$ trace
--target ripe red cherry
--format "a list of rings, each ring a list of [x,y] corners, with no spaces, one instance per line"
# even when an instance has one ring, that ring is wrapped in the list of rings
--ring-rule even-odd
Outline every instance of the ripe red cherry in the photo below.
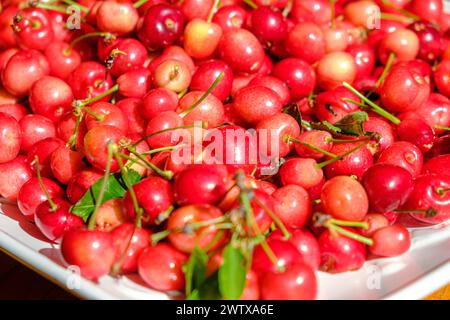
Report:
[[[169,208],[174,203],[173,194],[173,190],[171,184],[166,180],[162,178],[154,176],[142,180],[133,186],[133,190],[136,196],[139,206],[143,209],[142,222],[146,225],[154,224],[159,215]],[[125,196],[124,201],[124,206],[125,214],[131,219],[135,219],[136,214],[130,192],[128,191]]]
[[[366,229],[362,229],[360,230],[361,234],[365,236],[370,237],[372,236],[374,232],[391,224],[392,224],[390,219],[388,219],[389,215],[386,216],[385,213],[381,214],[377,213],[368,213],[364,219],[365,220],[363,221],[368,223],[368,228]],[[399,214],[395,212],[391,212],[393,213],[392,217]]]
[[[105,1],[100,4],[96,12],[96,24],[99,29],[106,32],[109,32],[120,35],[131,33],[135,28],[138,22],[139,16],[137,9],[134,8],[132,1],[124,0],[116,0],[114,1]]]
[[[423,165],[422,173],[426,174],[433,173],[446,175],[450,176],[450,166],[448,166],[448,164],[450,160],[450,154],[442,154],[444,155],[439,155],[434,157],[426,162],[424,166]]]
[[[330,5],[327,1],[323,0],[308,0],[304,1],[295,1],[291,10],[292,17],[295,22],[310,21],[319,24],[325,24],[330,21],[331,17],[331,9]]]
[[[224,33],[230,30],[235,28],[239,28],[243,25],[247,18],[247,12],[244,8],[240,6],[235,4],[225,5],[220,7],[215,14],[213,18],[213,22],[221,26]]]
[[[191,227],[190,224],[194,224],[198,222],[205,222],[222,217],[222,212],[217,208],[210,205],[204,204],[202,205],[190,205],[182,207],[176,210],[170,215],[167,226],[167,229],[171,231],[168,238],[172,245],[177,249],[183,252],[190,253],[196,247],[203,249],[213,250],[222,244],[223,240],[225,239],[223,234],[220,238],[218,242],[216,238],[219,231],[213,224],[201,227]],[[185,232],[186,227],[193,232]]]
[[[61,145],[53,151],[51,155],[50,166],[54,177],[60,182],[64,184],[68,184],[72,177],[78,172],[86,166],[83,161],[84,155],[80,152],[71,150],[65,146]]]
[[[21,129],[19,124],[16,119],[9,115],[4,113],[0,112],[0,129],[1,127],[0,136],[0,164],[3,163],[8,162],[16,158],[19,153],[21,147],[22,137]]]
[[[182,47],[176,46],[170,46],[165,48],[161,54],[161,55],[157,57],[150,61],[150,63],[148,67],[151,72],[154,73],[157,66],[166,60],[170,59],[174,59],[183,62],[186,66],[192,75],[195,72],[196,68],[192,59],[185,51]]]
[[[19,97],[27,95],[33,84],[36,81],[49,73],[49,65],[44,55],[37,51],[33,50],[24,50],[16,53],[15,55],[11,57],[3,70],[1,75],[2,83],[6,90],[12,94]]]
[[[53,152],[58,148],[63,145],[63,141],[58,138],[47,138],[43,140],[39,141],[33,145],[29,151],[27,156],[27,160],[30,165],[33,172],[37,171],[36,170],[35,159],[37,156],[39,160],[39,164],[42,176],[48,177],[52,177],[52,173],[50,163]]]
[[[392,145],[397,138],[395,128],[391,123],[380,117],[373,114],[369,114],[369,119],[365,121],[363,125],[363,129],[367,132],[372,132],[377,133],[380,139],[376,141],[372,140],[369,144],[368,148],[373,153],[375,149],[375,155],[377,155],[388,147]]]
[[[114,54],[114,59],[112,64],[111,73],[116,76],[120,76],[124,73],[144,66],[144,64],[147,58],[147,51],[145,47],[137,40],[132,38],[126,38],[119,41],[108,54],[113,54],[115,49],[120,53]]]
[[[241,89],[234,98],[234,109],[241,118],[247,122],[255,124],[266,118],[281,112],[282,106],[280,99],[277,93],[270,89],[262,86],[253,86]]]
[[[322,258],[320,270],[332,273],[337,273],[356,270],[360,269],[363,265],[366,259],[366,248],[364,244],[345,236],[337,235],[331,233],[330,230],[325,230],[320,236],[318,240]],[[352,229],[348,228],[346,229],[350,230]]]
[[[358,105],[345,100],[348,99],[359,102],[360,100],[354,93],[342,86],[339,86],[333,89],[319,93],[316,98],[316,106],[315,111],[316,115],[319,120],[329,122],[333,124],[337,122],[347,115],[359,109]]]
[[[162,87],[171,90],[175,92],[181,92],[189,87],[191,79],[191,73],[188,67],[184,62],[174,59],[166,59],[158,65],[155,69],[153,76],[153,82],[156,87]]]
[[[13,22],[13,16],[17,13],[18,9],[16,5],[8,5],[10,6],[3,7],[0,16],[0,51],[17,45],[17,39],[15,34],[11,26]]]
[[[145,229],[137,227],[135,228],[133,224],[129,223],[123,223],[114,229],[111,233],[116,251],[116,262],[120,262],[120,269],[121,273],[132,273],[137,271],[138,267],[138,259],[143,250],[150,246],[150,237],[151,233]]]
[[[175,43],[179,39],[183,32],[184,20],[182,12],[176,7],[167,3],[162,3],[151,6],[144,15],[142,25],[138,33],[139,38],[150,51],[155,51],[160,50]]]
[[[60,120],[57,124],[56,131],[56,135],[66,142],[69,142],[74,133],[76,125],[76,117],[72,114],[68,114]],[[78,132],[75,141],[75,148],[83,153],[84,146],[83,145],[84,136],[87,130],[85,122],[81,121],[79,125]]]
[[[286,83],[289,88],[292,100],[297,100],[307,96],[313,91],[316,84],[316,75],[313,68],[307,63],[299,59],[293,58],[288,58],[280,61],[274,66],[272,74],[279,79]]]
[[[398,141],[393,144],[381,153],[377,163],[383,163],[390,164],[402,167],[410,172],[414,179],[419,175],[422,169],[423,163],[423,156],[419,148],[413,144],[405,141]]]
[[[204,91],[208,90],[220,74],[223,73],[223,77],[211,93],[223,102],[224,102],[231,92],[234,77],[231,68],[227,64],[222,61],[218,60],[210,60],[200,64],[194,74],[193,74],[191,82],[189,86],[192,91]]]
[[[32,178],[33,174],[24,156],[19,156],[14,159],[8,162],[2,163],[0,165],[0,196],[10,201],[15,202],[17,198],[19,191],[23,184]]]
[[[252,269],[261,275],[271,272],[277,272],[283,268],[288,268],[294,264],[301,260],[301,256],[295,246],[289,242],[278,238],[270,238],[267,240],[267,244],[270,248],[274,254],[277,259],[277,264],[275,265],[273,261],[271,261],[264,250],[261,245],[257,246],[253,252],[252,265]]]
[[[311,201],[308,192],[303,188],[297,185],[285,185],[275,191],[272,195],[276,201],[275,204],[275,213],[282,221],[285,225],[294,228],[301,228],[308,220],[311,214]]]
[[[173,91],[163,88],[157,88],[151,90],[144,96],[143,101],[143,108],[142,112],[144,117],[148,120],[152,119],[159,114],[168,111],[175,111],[178,104],[178,96]]]
[[[306,264],[300,261],[288,268],[284,272],[276,273],[268,273],[263,276],[260,286],[261,290],[261,298],[265,300],[272,300],[276,299],[289,300],[306,300],[315,299],[317,292],[317,281],[313,270]]]
[[[33,217],[38,206],[38,205],[47,200],[46,196],[39,183],[38,179],[35,176],[23,184],[20,190],[18,195],[17,202],[19,208],[22,214],[29,218]],[[64,193],[63,189],[55,182],[47,178],[43,177],[42,181],[46,190],[51,198],[62,198]]]
[[[347,47],[346,52],[350,53],[354,58],[356,65],[357,72],[356,73],[356,79],[367,76],[371,74],[373,70],[375,65],[376,59],[375,53],[372,47],[367,44],[361,44],[357,43],[351,45]]]
[[[61,244],[61,250],[63,257],[67,264],[79,266],[82,276],[90,280],[96,280],[100,277],[107,274],[110,270],[115,258],[115,249],[113,243],[113,239],[110,233],[99,231],[81,230],[72,230],[68,230],[64,235]]]
[[[89,114],[86,115],[85,120],[88,131],[89,130],[97,126],[106,126],[104,125],[115,127],[119,129],[125,133],[128,131],[128,121],[121,109],[117,106],[108,102],[99,102],[92,105],[89,109],[94,115],[102,117],[98,120]]]
[[[321,28],[313,22],[303,22],[296,25],[290,31],[285,41],[287,51],[296,57],[308,63],[313,64],[323,57],[326,51],[326,44],[324,34]],[[304,49],[308,47],[308,51]]]
[[[103,172],[97,169],[93,168],[87,168],[80,171],[72,177],[68,184],[66,193],[68,198],[71,203],[76,203],[96,181],[103,177]]]
[[[85,99],[94,97],[106,91],[112,87],[112,80],[110,75],[106,73],[105,67],[99,63],[92,61],[86,61],[88,62],[83,62],[72,72],[67,81],[71,88],[76,99]],[[109,95],[100,100],[107,101],[111,97]]]
[[[315,130],[308,131],[304,131],[297,139],[302,142],[310,145],[314,147],[319,148],[325,151],[330,152],[333,145],[331,140],[332,136],[329,132],[325,131]],[[295,143],[294,145],[296,153],[301,157],[306,158],[321,159],[325,155],[322,153],[314,150],[300,143]]]
[[[204,122],[208,128],[214,128],[223,122],[224,114],[224,110],[222,102],[217,98],[213,95],[209,94],[206,98],[197,105],[193,110],[186,114],[183,118],[184,124],[193,124],[196,122]],[[206,93],[202,91],[191,91],[184,96],[179,102],[177,112],[181,114],[195,104]]]
[[[325,173],[328,178],[341,175],[354,175],[360,180],[365,171],[372,166],[373,162],[373,157],[370,151],[367,146],[362,146],[362,147],[341,159],[330,164],[325,167]],[[351,143],[335,143],[331,149],[330,152],[336,155],[341,155],[346,153],[358,147],[361,143],[355,142]],[[327,159],[331,159],[328,156]]]
[[[167,111],[161,113],[150,120],[147,125],[146,134],[149,135],[160,131],[179,127],[183,125],[183,120],[176,112],[172,111]],[[181,136],[181,129],[175,129],[159,133],[152,136],[148,137],[147,142],[151,148],[157,148],[175,145],[179,142],[179,137],[175,137],[179,132]]]
[[[395,61],[409,61],[415,59],[419,51],[419,40],[416,34],[412,31],[408,29],[404,28],[400,28],[388,34],[381,42],[378,48],[378,56],[382,63],[386,63],[390,54],[393,53],[395,54]]]
[[[403,112],[417,109],[428,99],[430,92],[430,85],[426,78],[415,70],[409,67],[405,64],[399,64],[391,69],[388,75],[385,79],[380,89],[381,95],[381,102],[385,108],[392,112]]]
[[[263,86],[273,90],[274,91],[278,94],[281,100],[282,105],[287,105],[290,101],[290,92],[288,86],[281,80],[275,77],[268,75],[261,75],[263,76],[258,76],[254,78],[250,81],[248,85],[251,86]]]
[[[309,158],[290,158],[282,165],[279,171],[280,178],[283,185],[293,184],[298,185],[306,189],[309,189],[317,185],[322,181],[323,177],[323,172],[321,169],[317,168],[317,164],[316,160]]]
[[[144,118],[142,114],[143,107],[143,103],[141,99],[133,98],[128,98],[117,102],[116,106],[120,109],[127,120],[128,133],[132,133],[137,134],[141,136],[144,135],[147,122]]]
[[[24,107],[24,106],[20,104],[13,103],[11,104],[1,104],[0,107],[0,113],[3,113],[8,115],[11,116],[17,120],[15,121],[20,121],[23,117],[29,113],[28,109]]]
[[[22,137],[21,152],[28,152],[35,143],[44,139],[49,138],[55,137],[55,128],[54,123],[47,118],[41,115],[29,114],[22,118],[19,123],[22,133]]]
[[[56,209],[52,208],[48,201],[43,202],[36,208],[36,212],[34,218],[36,225],[43,234],[51,241],[58,241],[68,230],[80,228],[84,226],[83,220],[79,217],[71,213],[70,210],[71,204],[65,200],[60,198],[55,198],[51,201],[56,205]]]
[[[319,62],[316,69],[317,75],[318,85],[325,90],[333,89],[339,86],[344,82],[350,83],[351,84],[354,80],[356,76],[357,71],[357,67],[353,56],[346,52],[331,52],[322,57]]]
[[[371,209],[375,212],[380,212],[380,213],[392,211],[403,205],[407,200],[413,190],[414,184],[411,174],[404,168],[388,164],[377,164],[368,169],[365,173],[362,181],[368,196]]]
[[[222,59],[237,73],[254,73],[262,66],[264,58],[264,50],[256,37],[251,32],[244,29],[231,29],[223,34],[218,46],[219,53]]]
[[[224,196],[227,190],[227,177],[228,173],[224,165],[214,165],[199,164],[189,166],[176,176],[174,184],[174,197],[176,202],[181,206],[191,204],[217,204]],[[193,180],[197,181],[193,186],[192,182]]]
[[[407,229],[402,225],[396,224],[379,229],[373,233],[372,237],[373,241],[373,245],[369,247],[369,251],[373,254],[380,256],[387,257],[392,257],[400,255],[406,252],[410,248],[411,242],[409,233]]]
[[[287,34],[287,24],[285,19],[280,11],[274,8],[267,6],[261,6],[251,12],[250,19],[251,30],[256,37],[260,40],[263,45],[270,47],[271,44],[279,42],[283,40]]]
[[[69,85],[61,79],[49,76],[44,76],[34,83],[31,89],[29,97],[30,107],[34,113],[43,115],[55,122],[61,119],[66,114],[71,111],[73,96],[72,91]]]
[[[119,86],[119,92],[122,96],[130,98],[142,98],[150,89],[152,84],[151,73],[147,68],[142,67],[127,72],[119,76],[116,82]]]
[[[414,183],[414,189],[406,204],[404,205],[404,209],[411,210],[411,215],[420,221],[432,224],[437,224],[446,221],[450,218],[450,192],[448,191],[450,187],[450,176],[439,174],[426,174],[418,177]],[[421,209],[425,211],[431,209],[429,208],[436,210],[437,214],[434,216],[430,215],[425,212],[414,212],[414,210]]]
[[[326,213],[327,213],[338,219],[353,221],[360,221],[364,218],[368,211],[369,203],[366,192],[361,184],[356,180],[347,176],[337,176],[327,181],[322,188],[321,199],[321,203]]]
[[[443,12],[443,5],[442,1],[436,0],[421,1],[419,0],[414,0],[409,3],[408,9],[415,14],[425,21],[435,22],[439,22]]]
[[[42,51],[53,41],[54,36],[49,15],[46,10],[39,8],[27,8],[18,12],[15,17],[16,19],[13,24],[15,33],[17,37],[18,43],[23,49],[32,49]]]
[[[443,40],[441,35],[439,31],[431,24],[426,22],[420,21],[416,21],[409,25],[407,29],[413,30],[416,34],[419,40],[419,52],[417,56],[418,58],[430,63],[435,61],[441,57],[443,45],[442,47]]]
[[[450,97],[450,79],[448,75],[450,71],[450,60],[445,60],[438,64],[434,73],[434,80],[439,92],[447,97]]]
[[[174,2],[180,9],[187,20],[190,21],[196,18],[202,19],[206,20],[210,11],[212,10],[213,4],[213,0],[186,0],[184,1],[178,1]],[[157,0],[160,2],[165,2],[163,1]],[[225,5],[226,3],[222,4]]]
[[[431,149],[435,140],[435,133],[432,127],[431,127],[423,120],[419,118],[414,119],[412,118],[410,119],[404,119],[397,127],[397,133],[400,139],[414,144],[419,147],[422,152],[425,152]]]
[[[223,32],[221,28],[218,24],[210,22],[200,19],[192,19],[186,26],[184,30],[184,47],[186,51],[192,58],[201,59],[205,59],[212,56],[216,50]]]
[[[188,256],[165,243],[161,243],[151,247],[146,248],[141,254],[138,260],[138,273],[145,283],[156,290],[164,291],[183,290],[185,283],[185,276],[183,270],[183,265],[188,261]]]

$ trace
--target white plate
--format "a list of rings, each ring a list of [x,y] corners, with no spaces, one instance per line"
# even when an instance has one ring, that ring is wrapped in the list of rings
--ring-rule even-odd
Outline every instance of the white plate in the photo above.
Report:
[[[431,227],[411,228],[412,238],[412,247],[408,253],[396,258],[373,259],[366,262],[364,267],[358,271],[339,274],[330,274],[318,272],[319,290],[319,299],[421,299],[450,282],[450,224]],[[136,275],[124,277],[117,279],[107,276],[102,277],[97,284],[77,276],[76,269],[66,268],[61,258],[58,247],[46,241],[37,228],[20,214],[15,206],[0,203],[0,247],[7,253],[50,280],[79,297],[89,299],[170,299],[167,295],[147,288]]]

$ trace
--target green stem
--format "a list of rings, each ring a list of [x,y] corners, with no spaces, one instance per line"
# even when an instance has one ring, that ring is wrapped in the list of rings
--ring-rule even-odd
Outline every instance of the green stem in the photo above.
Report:
[[[378,88],[381,84],[388,74],[392,66],[392,64],[396,56],[394,52],[391,52],[388,57],[388,59],[382,73],[377,81],[375,85],[375,87],[372,91]]]
[[[182,91],[178,93],[178,99],[182,99],[180,98],[184,97],[184,95],[188,92],[188,88],[187,88]]]
[[[74,6],[78,8],[84,13],[88,13],[91,11],[88,8],[82,5],[77,3],[76,1],[68,0],[63,0],[61,1],[69,5]]]
[[[156,233],[152,234],[150,238],[150,240],[153,246],[157,244],[157,243],[165,238],[170,234],[170,230],[163,230],[163,231]]]
[[[107,162],[103,179],[98,196],[98,197],[95,202],[95,205],[94,210],[89,220],[88,226],[88,230],[94,230],[95,226],[95,220],[98,213],[100,207],[103,201],[104,195],[106,191],[106,188],[108,180],[110,175],[111,163],[113,158],[113,154],[114,154],[117,148],[117,146],[110,142],[108,142],[107,149]]]
[[[41,172],[40,168],[39,159],[37,155],[34,158],[35,165],[37,178],[40,186],[45,195],[50,206],[52,211],[55,211],[57,208],[57,206],[51,198],[44,184],[41,176]]]
[[[330,27],[332,31],[335,27],[335,0],[329,0],[329,2],[331,10],[331,25]]]
[[[43,3],[38,3],[33,7],[41,8],[45,10],[50,10],[58,12],[63,14],[67,14],[66,8],[61,6],[49,4]]]
[[[275,223],[275,224],[282,232],[286,240],[290,239],[291,235],[283,223],[270,208],[269,208],[258,199],[255,196],[255,200],[258,205],[270,216]]]
[[[142,153],[142,155],[150,155],[161,152],[166,151],[170,151],[182,147],[179,145],[174,145],[176,146],[171,146],[156,148],[146,152]]]
[[[296,143],[300,144],[310,149],[325,155],[330,157],[333,158],[337,158],[338,156],[321,148],[314,146],[310,144],[294,138],[290,137],[291,136],[286,136],[285,135],[285,140],[292,141]],[[287,140],[286,138],[287,137]]]
[[[90,115],[92,117],[97,121],[103,121],[105,116],[102,114],[98,114],[93,112],[88,108],[83,108],[83,111],[87,113],[86,114]]]
[[[136,2],[132,5],[136,8],[137,9],[149,1],[147,0],[140,0]]]
[[[67,143],[67,146],[73,150],[75,151],[76,149],[76,141],[79,129],[80,124],[83,118],[82,112],[81,114],[76,116],[76,121],[74,131]]]
[[[80,36],[73,40],[65,50],[64,53],[67,55],[69,55],[72,49],[81,41],[88,38],[97,37],[114,37],[111,33],[107,32],[91,32],[93,33],[88,33]]]
[[[128,150],[142,161],[151,169],[164,178],[168,180],[171,180],[173,177],[173,172],[168,170],[162,170],[159,168],[154,164],[150,162],[142,155],[133,148],[135,147],[130,146],[128,149]]]
[[[368,222],[360,221],[348,221],[336,219],[332,218],[327,221],[329,223],[338,226],[356,227],[361,228],[366,230],[370,227],[369,226]]]
[[[156,131],[145,136],[141,138],[132,144],[132,147],[136,147],[137,145],[151,137],[159,134],[176,130],[181,129],[193,128],[194,127],[202,127],[202,128],[206,125],[203,123],[199,126],[198,123],[193,123],[195,124],[190,124],[176,127],[172,128],[163,129],[163,130]]]
[[[293,2],[293,0],[288,0],[287,3],[282,12],[282,14],[284,17],[288,17],[289,14],[292,8]]]
[[[341,160],[345,157],[356,151],[366,144],[367,143],[363,143],[361,144],[347,152],[341,155],[338,155],[338,157],[333,159],[328,160],[320,163],[315,166],[319,169],[320,169],[338,160]]]
[[[346,139],[328,138],[326,140],[327,142],[344,143],[348,143],[366,141],[370,141],[370,138],[368,137],[363,137],[365,138],[350,139]]]
[[[208,23],[211,23],[215,13],[216,13],[217,10],[220,4],[220,0],[214,0],[214,3],[208,15],[207,20]]]
[[[442,130],[450,131],[450,127],[438,125],[435,125],[434,128]]]
[[[257,9],[259,7],[251,0],[244,0],[242,1],[253,9]]]
[[[362,236],[358,234],[345,229],[336,225],[331,224],[327,224],[326,227],[328,227],[331,231],[335,231],[340,234],[352,239],[358,241],[367,245],[372,246],[374,242],[373,241],[372,239]]]
[[[117,84],[115,85],[106,91],[92,98],[83,100],[80,101],[81,105],[81,107],[83,107],[89,104],[91,104],[102,99],[107,96],[119,90],[119,84]]]
[[[179,114],[179,115],[182,119],[184,117],[191,112],[206,99],[209,95],[215,88],[220,82],[224,76],[224,72],[221,72],[217,77],[212,84],[204,94],[190,107]]]
[[[165,221],[170,215],[171,213],[175,208],[172,204],[171,206],[159,214],[155,220],[155,224],[158,225]]]
[[[450,191],[450,188],[444,188],[438,187],[437,189],[436,187],[436,192],[441,196],[443,196],[445,193]]]
[[[348,83],[347,82],[343,82],[343,86],[356,95],[362,100],[369,106],[371,107],[372,111],[384,117],[392,122],[397,125],[401,122],[398,118],[388,112],[373,102],[363,95],[357,90]]]

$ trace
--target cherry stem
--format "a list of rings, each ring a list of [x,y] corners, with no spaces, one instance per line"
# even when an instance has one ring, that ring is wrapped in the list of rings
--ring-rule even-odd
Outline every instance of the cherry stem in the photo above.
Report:
[[[361,228],[366,230],[370,227],[369,226],[368,222],[360,221],[348,221],[331,218],[327,222],[334,225],[339,226],[356,227]]]
[[[425,217],[433,217],[437,215],[438,213],[438,211],[432,207],[427,208],[429,209],[412,209],[398,210],[394,210],[394,212],[399,213],[425,213]]]
[[[116,84],[108,90],[92,98],[80,101],[80,106],[83,107],[94,102],[98,101],[111,94],[118,91],[119,90],[119,86],[120,85]]]
[[[179,93],[178,94],[178,99],[182,99],[180,98],[184,97],[184,95],[188,92],[188,88],[185,89]]]
[[[67,143],[67,146],[73,150],[75,151],[76,149],[76,141],[79,129],[79,127],[83,117],[82,112],[81,114],[76,116],[76,121],[74,131]]]
[[[86,108],[83,108],[83,109],[87,114],[91,116],[97,121],[103,121],[104,119],[104,115],[102,114],[97,114],[93,112],[88,108],[84,107]]]
[[[61,6],[44,3],[37,3],[32,7],[41,8],[46,10],[50,10],[65,14],[67,14],[66,8]]]
[[[370,138],[368,137],[361,138],[355,139],[341,139],[331,138],[329,137],[325,139],[327,140],[325,141],[329,142],[344,143],[353,142],[370,141]]]
[[[154,246],[155,245],[160,241],[167,237],[171,232],[170,230],[164,230],[157,233],[152,234],[150,237],[151,244]]]
[[[119,164],[120,169],[123,180],[129,192],[132,199],[134,209],[136,214],[134,226],[137,227],[141,227],[141,219],[143,211],[143,210],[139,205],[136,195],[134,191],[133,186],[130,181],[128,173],[124,166],[120,157],[121,154],[116,152],[114,155],[118,164]]]
[[[63,0],[61,1],[71,6],[76,6],[74,7],[80,8],[78,9],[84,13],[88,13],[90,12],[89,8],[86,7],[80,4],[75,1],[69,0]]]
[[[413,22],[415,20],[401,15],[388,13],[383,12],[380,14],[380,18],[384,20],[398,21],[400,22],[409,24]]]
[[[202,96],[190,107],[179,114],[180,117],[182,118],[189,114],[191,112],[206,99],[209,95],[215,88],[220,82],[224,76],[224,72],[221,72],[217,77],[212,84]]]
[[[286,135],[284,138],[284,140],[285,142],[290,141],[300,144],[310,149],[320,153],[328,156],[332,158],[337,158],[338,156],[321,148],[314,146],[310,144],[294,138],[290,136]]]
[[[283,16],[286,17],[288,16],[292,8],[293,2],[293,0],[288,0],[286,5],[283,10],[282,13]]]
[[[262,207],[265,212],[271,217],[277,227],[281,230],[283,234],[285,239],[288,240],[291,236],[291,235],[283,223],[275,214],[272,210],[265,205],[258,199],[255,196],[255,200],[258,205]]]
[[[332,31],[335,27],[335,0],[329,0],[329,2],[331,10],[331,23],[330,27]]]
[[[50,206],[52,211],[55,211],[57,208],[57,206],[51,198],[44,184],[41,176],[41,172],[40,168],[39,159],[37,155],[34,158],[35,167],[38,180],[40,186],[45,195]]]
[[[365,237],[336,225],[330,223],[326,223],[326,227],[330,229],[330,231],[334,231],[338,233],[347,237],[365,244],[371,246],[375,243],[372,239]]]
[[[171,206],[159,214],[155,220],[155,224],[158,225],[165,221],[170,215],[175,208],[172,204]]]
[[[108,38],[106,37],[114,38],[116,37],[112,34],[108,32],[91,32],[93,33],[88,33],[80,36],[73,40],[65,50],[64,53],[67,55],[69,55],[72,49],[81,41],[88,38],[97,37],[101,37]]]
[[[139,8],[143,5],[147,3],[150,0],[140,0],[138,1],[133,4],[134,8],[138,9]]]
[[[211,23],[215,13],[216,13],[218,8],[220,4],[220,0],[215,0],[211,9],[208,15],[207,19],[207,23]]]
[[[392,64],[396,56],[394,52],[391,52],[388,57],[388,59],[382,73],[376,83],[375,86],[368,95],[369,96],[371,95],[373,91],[377,89],[381,84],[388,74],[392,66]]]
[[[361,143],[363,144],[360,144],[356,147],[345,153],[337,156],[337,157],[320,163],[315,166],[319,169],[320,169],[336,161],[341,160],[345,157],[351,154],[359,149],[365,145],[367,144],[365,143]]]
[[[98,196],[98,197],[95,202],[95,205],[94,210],[89,220],[88,226],[88,230],[94,230],[95,226],[95,220],[98,213],[99,209],[102,204],[103,200],[106,190],[107,183],[110,175],[111,164],[113,156],[117,149],[117,146],[111,142],[108,142],[107,149],[107,162],[103,179]]]
[[[253,9],[257,9],[259,7],[251,0],[243,0],[243,2]]]
[[[372,111],[384,117],[392,122],[397,125],[401,122],[400,119],[399,119],[382,108],[363,95],[357,90],[348,83],[347,82],[343,82],[343,86],[356,95],[369,106],[371,107]],[[358,102],[354,104],[356,104],[362,107],[367,107],[363,104]]]
[[[436,192],[441,196],[445,195],[446,192],[450,191],[450,188],[444,188],[438,187],[437,189],[436,187]]]
[[[151,150],[147,152],[142,153],[142,155],[152,155],[152,154],[161,152],[165,151],[169,151],[174,150],[181,147],[183,145],[174,145],[176,146],[171,146],[156,148]]]
[[[136,157],[131,157],[125,154],[121,154],[121,157],[128,160],[126,167],[128,167],[128,168],[134,164],[136,164],[142,166],[143,168],[147,168],[147,165],[139,161],[141,160]]]
[[[155,135],[167,132],[180,129],[184,129],[196,127],[205,127],[205,125],[202,121],[201,125],[200,125],[197,123],[180,126],[172,128],[169,128],[158,131],[156,131],[141,138],[134,143],[133,142],[132,147],[135,147],[142,142]]]
[[[439,125],[435,125],[434,128],[442,130],[450,131],[450,127]]]
[[[387,6],[408,17],[409,17],[414,20],[420,20],[420,18],[418,16],[407,10],[399,7],[394,4],[389,0],[382,0],[382,3]]]
[[[154,164],[150,162],[142,155],[138,152],[136,150],[133,146],[128,146],[128,150],[142,161],[151,169],[164,178],[170,181],[173,177],[173,172],[169,170],[162,170],[159,168]]]

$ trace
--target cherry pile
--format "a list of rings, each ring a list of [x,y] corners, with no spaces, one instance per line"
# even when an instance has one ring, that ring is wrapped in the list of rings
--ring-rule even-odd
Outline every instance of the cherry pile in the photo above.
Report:
[[[58,242],[67,265],[77,265],[85,278],[96,281],[100,276],[137,273],[150,288],[167,292],[184,292],[187,298],[268,299],[315,299],[318,287],[315,270],[337,273],[360,269],[368,258],[400,256],[411,247],[410,237],[404,221],[409,217],[423,224],[438,224],[450,219],[450,14],[444,12],[442,0],[138,0],[23,1],[4,0],[0,8],[0,197],[16,205],[50,242]],[[226,140],[227,132],[252,132],[257,139]],[[207,152],[218,137],[226,141],[214,152]],[[197,130],[201,137],[182,141]]]

